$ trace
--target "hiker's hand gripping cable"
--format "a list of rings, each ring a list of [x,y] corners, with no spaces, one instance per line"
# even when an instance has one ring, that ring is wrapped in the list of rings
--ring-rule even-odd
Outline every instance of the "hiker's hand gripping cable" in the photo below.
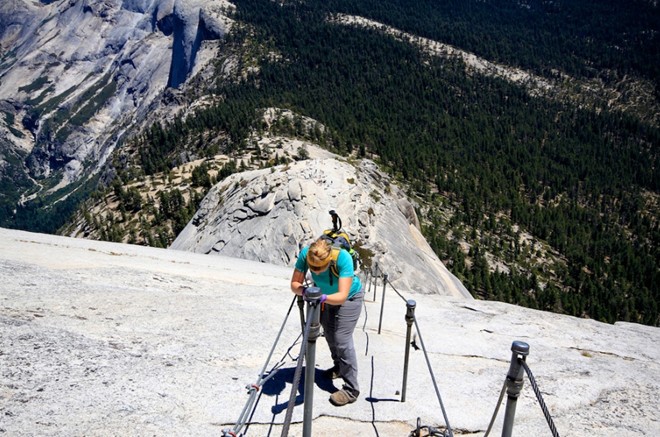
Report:
[[[332,305],[342,305],[347,300],[351,287],[353,281],[353,277],[341,277],[338,282],[338,291],[333,294],[326,295],[325,302]],[[305,283],[305,273],[296,269],[294,269],[290,285],[293,293],[299,296],[304,296],[304,292],[306,288]]]
[[[321,304],[321,305],[327,300],[328,296],[324,294],[321,294],[318,298],[312,294],[312,296],[307,296],[307,290],[309,290],[309,287],[305,287],[305,289],[303,292],[303,297],[305,301],[310,302],[316,302],[317,304]]]

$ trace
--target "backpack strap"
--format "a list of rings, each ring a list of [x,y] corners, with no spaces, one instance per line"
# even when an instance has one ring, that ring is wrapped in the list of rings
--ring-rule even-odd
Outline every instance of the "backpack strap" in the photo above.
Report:
[[[329,268],[330,270],[330,284],[332,287],[333,283],[333,278],[335,275],[338,279],[339,277],[339,273],[338,269],[337,264],[338,257],[341,249],[333,247],[331,253],[331,259]]]

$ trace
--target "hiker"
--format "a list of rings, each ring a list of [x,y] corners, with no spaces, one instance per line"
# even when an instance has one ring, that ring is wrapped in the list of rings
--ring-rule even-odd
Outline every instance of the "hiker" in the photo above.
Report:
[[[297,295],[304,295],[306,273],[309,269],[315,285],[321,289],[321,323],[331,354],[334,366],[326,371],[326,375],[332,379],[341,377],[345,381],[342,389],[335,392],[330,396],[330,402],[336,406],[341,406],[354,402],[359,395],[357,360],[353,340],[353,332],[361,312],[363,296],[362,285],[354,270],[353,260],[350,254],[344,249],[333,248],[327,240],[321,237],[309,246],[303,248],[299,254],[291,280],[291,289]]]

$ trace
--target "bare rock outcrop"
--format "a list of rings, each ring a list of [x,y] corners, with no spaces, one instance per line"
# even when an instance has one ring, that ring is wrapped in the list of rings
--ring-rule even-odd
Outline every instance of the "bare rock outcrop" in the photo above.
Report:
[[[413,289],[423,293],[436,293],[471,299],[469,292],[445,267],[433,252],[421,233],[414,207],[405,194],[372,161],[364,160],[355,164],[329,158],[308,160],[268,169],[250,171],[232,175],[214,187],[204,200],[195,216],[172,244],[171,248],[202,253],[213,253],[281,265],[293,265],[301,246],[312,242],[323,230],[332,227],[328,211],[335,210],[342,219],[344,229],[360,248],[369,264],[388,274],[393,284],[404,289]]]
[[[30,155],[25,161],[32,177],[64,176],[57,189],[95,171],[103,165],[123,134],[142,122],[163,103],[164,90],[179,88],[196,71],[208,64],[218,46],[208,43],[219,39],[227,33],[232,23],[227,14],[234,6],[225,1],[193,0],[80,0],[45,2],[14,0],[0,3],[0,103],[7,117],[0,117],[0,135],[5,148],[19,150]]]
[[[218,435],[234,426],[248,400],[245,386],[256,382],[280,329],[284,328],[267,369],[280,368],[260,389],[246,436],[280,435],[291,390],[301,329],[296,311],[282,324],[293,299],[288,286],[290,268],[226,257],[0,229],[0,436],[31,436]],[[317,341],[317,377],[313,392],[313,436],[409,436],[419,418],[421,423],[441,427],[445,424],[428,368],[432,367],[454,436],[482,437],[494,412],[511,357],[510,346],[515,339],[527,342],[531,348],[527,360],[560,436],[583,437],[603,436],[654,437],[659,436],[660,328],[627,323],[608,324],[506,304],[410,292],[405,296],[417,301],[416,317],[428,356],[428,367],[422,350],[411,350],[406,402],[400,402],[405,341],[405,305],[390,293],[382,312],[382,333],[379,328],[381,301],[366,300],[354,335],[362,394],[355,403],[338,409],[328,402],[328,395],[342,385],[321,376],[321,370],[333,364],[324,340]],[[515,415],[514,436],[548,436],[552,434],[526,377]],[[302,435],[303,404],[294,408],[290,435]],[[504,411],[501,407],[491,435],[501,435]]]

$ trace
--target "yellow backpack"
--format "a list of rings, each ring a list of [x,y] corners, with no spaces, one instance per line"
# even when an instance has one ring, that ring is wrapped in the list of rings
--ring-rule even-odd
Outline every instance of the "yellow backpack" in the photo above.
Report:
[[[337,260],[340,250],[343,249],[347,251],[351,256],[353,260],[353,266],[354,270],[357,270],[359,263],[359,254],[352,247],[348,234],[341,229],[342,226],[341,219],[333,209],[329,212],[333,222],[333,229],[326,229],[321,236],[321,238],[325,239],[332,247],[330,268],[333,275],[339,278],[339,273],[337,267]],[[331,278],[331,285],[332,283],[332,276]]]

